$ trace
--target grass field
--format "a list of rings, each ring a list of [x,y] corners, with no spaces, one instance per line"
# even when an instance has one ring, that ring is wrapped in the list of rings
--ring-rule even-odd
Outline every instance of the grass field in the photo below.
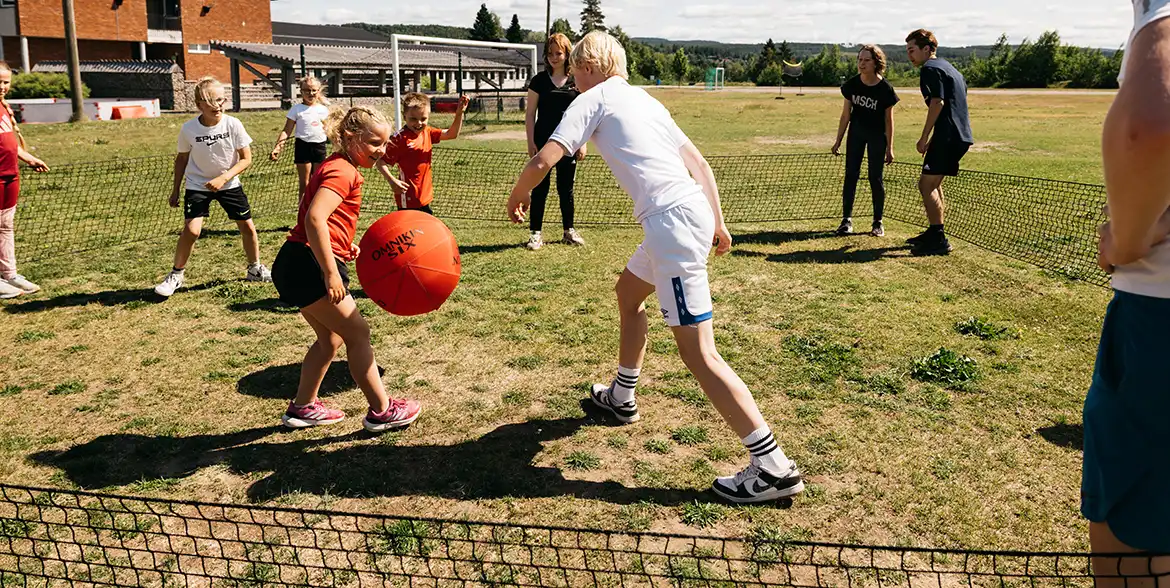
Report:
[[[0,480],[171,497],[240,501],[426,516],[722,535],[763,532],[782,538],[938,547],[1075,550],[1087,548],[1085,523],[1079,517],[1080,415],[1107,293],[962,244],[950,258],[912,259],[900,242],[916,228],[893,224],[886,239],[828,237],[829,223],[736,225],[734,253],[711,264],[718,340],[722,353],[753,389],[779,440],[809,478],[809,489],[790,509],[725,507],[704,491],[713,476],[742,468],[745,452],[685,372],[666,328],[652,319],[650,348],[640,388],[643,421],[621,428],[580,405],[588,383],[612,378],[618,334],[612,284],[641,236],[635,228],[585,229],[586,249],[550,245],[536,255],[521,248],[523,229],[453,221],[464,263],[462,284],[441,311],[408,320],[383,313],[358,292],[390,390],[422,400],[426,413],[407,431],[373,438],[357,431],[364,403],[339,359],[325,386],[325,398],[352,417],[331,428],[286,433],[275,426],[292,392],[310,331],[296,313],[277,305],[272,287],[244,283],[238,236],[214,231],[200,241],[188,273],[190,289],[161,304],[148,289],[164,272],[174,244],[170,238],[37,263],[23,269],[47,291],[4,304],[0,331],[0,392],[15,408],[0,419]],[[997,145],[969,155],[970,168],[1093,182],[1100,179],[1095,140],[1108,98],[1054,95],[972,97],[976,138]],[[801,152],[828,148],[840,99],[828,95],[776,101],[766,96],[671,91],[659,94],[702,149],[711,154]],[[168,152],[180,117],[118,125],[35,126],[26,133],[49,163]],[[924,108],[906,94],[898,112],[900,156],[909,157]],[[245,113],[244,121],[259,141],[275,135],[281,113]],[[284,237],[279,222],[261,222],[263,255],[271,260]],[[469,139],[460,146],[516,150],[522,141]],[[517,130],[493,126],[482,134]]]

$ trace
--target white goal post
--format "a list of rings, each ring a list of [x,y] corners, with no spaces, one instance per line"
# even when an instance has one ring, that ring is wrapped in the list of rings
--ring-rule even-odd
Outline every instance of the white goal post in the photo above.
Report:
[[[521,44],[453,39],[434,37],[391,34],[391,46],[394,71],[394,111],[395,129],[402,128],[401,100],[403,83],[400,77],[401,72],[400,55],[400,42],[426,45],[461,46],[496,49],[509,49],[530,52],[530,67],[529,76],[534,75],[538,70],[539,58],[538,54],[539,50],[536,44]]]

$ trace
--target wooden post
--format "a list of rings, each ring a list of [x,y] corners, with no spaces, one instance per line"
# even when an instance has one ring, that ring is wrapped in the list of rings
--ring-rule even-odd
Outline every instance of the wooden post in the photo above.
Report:
[[[71,97],[73,113],[69,122],[80,122],[88,120],[84,112],[83,96],[80,69],[73,0],[62,0],[65,33],[68,50],[67,66],[71,88]]]
[[[282,85],[281,108],[288,109],[292,107],[293,101],[292,90],[295,83],[295,69],[290,65],[286,65],[282,67]]]
[[[242,108],[241,85],[241,79],[239,59],[230,59],[230,66],[231,95],[232,99],[232,112],[240,112]]]

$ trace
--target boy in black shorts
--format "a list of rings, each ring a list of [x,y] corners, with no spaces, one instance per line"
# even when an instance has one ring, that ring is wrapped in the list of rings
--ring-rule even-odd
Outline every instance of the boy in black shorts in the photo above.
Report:
[[[230,219],[236,222],[241,234],[248,265],[245,277],[248,281],[271,282],[271,273],[259,260],[258,236],[252,218],[250,206],[238,177],[251,163],[250,137],[239,120],[223,113],[225,101],[223,85],[211,78],[204,78],[195,87],[196,104],[201,115],[184,124],[180,131],[174,171],[174,187],[168,203],[173,207],[179,207],[180,189],[185,186],[184,205],[184,226],[178,241],[172,269],[154,291],[161,297],[168,298],[184,284],[186,265],[201,231],[203,219],[209,215],[211,202],[217,200]]]
[[[959,162],[973,143],[966,98],[967,90],[965,79],[950,63],[936,56],[938,41],[932,32],[919,28],[906,37],[908,58],[920,71],[920,89],[928,107],[928,113],[921,137],[917,143],[917,151],[925,156],[918,185],[930,227],[920,235],[908,239],[914,255],[947,255],[952,249],[944,233],[944,205],[942,183],[945,176],[957,176],[959,169]]]

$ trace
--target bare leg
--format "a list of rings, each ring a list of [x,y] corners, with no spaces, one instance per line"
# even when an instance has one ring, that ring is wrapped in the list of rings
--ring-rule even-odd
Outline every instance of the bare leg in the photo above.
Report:
[[[179,269],[184,269],[188,262],[196,242],[200,235],[203,222],[203,218],[199,217],[187,220],[180,235],[174,258],[173,267]]]
[[[712,321],[708,320],[693,326],[671,327],[682,359],[716,409],[740,438],[745,438],[766,424],[750,391],[742,380],[718,353],[714,339]]]
[[[647,315],[644,300],[656,290],[653,285],[642,280],[627,269],[619,277],[616,288],[620,317],[620,338],[619,365],[627,368],[640,369],[644,359],[648,329]]]
[[[337,335],[344,341],[347,351],[349,365],[352,377],[364,393],[371,408],[378,413],[386,411],[389,406],[388,397],[376,366],[373,348],[370,342],[370,327],[361,315],[352,297],[348,296],[335,306],[326,297],[302,309],[303,314],[314,319],[327,330]]]
[[[1111,557],[1093,556],[1092,563],[1096,588],[1170,588],[1170,556],[1152,557]],[[1126,553],[1139,553],[1139,551],[1121,542],[1113,533],[1107,523],[1090,522],[1090,540],[1092,552],[1117,554]],[[1154,578],[1154,574],[1160,574],[1161,578]]]
[[[942,186],[944,176],[923,174],[920,178],[918,185],[929,224],[934,225],[944,224],[944,204]]]
[[[315,172],[315,164],[305,163],[299,163],[294,165],[296,165],[298,176],[298,184],[299,186],[298,197],[302,198],[306,190],[312,172]]]
[[[252,219],[247,220],[236,221],[241,235],[244,249],[249,266],[253,265],[259,261],[259,252],[258,235]]]
[[[302,315],[317,334],[317,339],[310,347],[303,360],[295,403],[302,406],[310,404],[316,400],[322,383],[328,369],[343,341],[341,337],[330,330],[308,312],[302,311]]]

